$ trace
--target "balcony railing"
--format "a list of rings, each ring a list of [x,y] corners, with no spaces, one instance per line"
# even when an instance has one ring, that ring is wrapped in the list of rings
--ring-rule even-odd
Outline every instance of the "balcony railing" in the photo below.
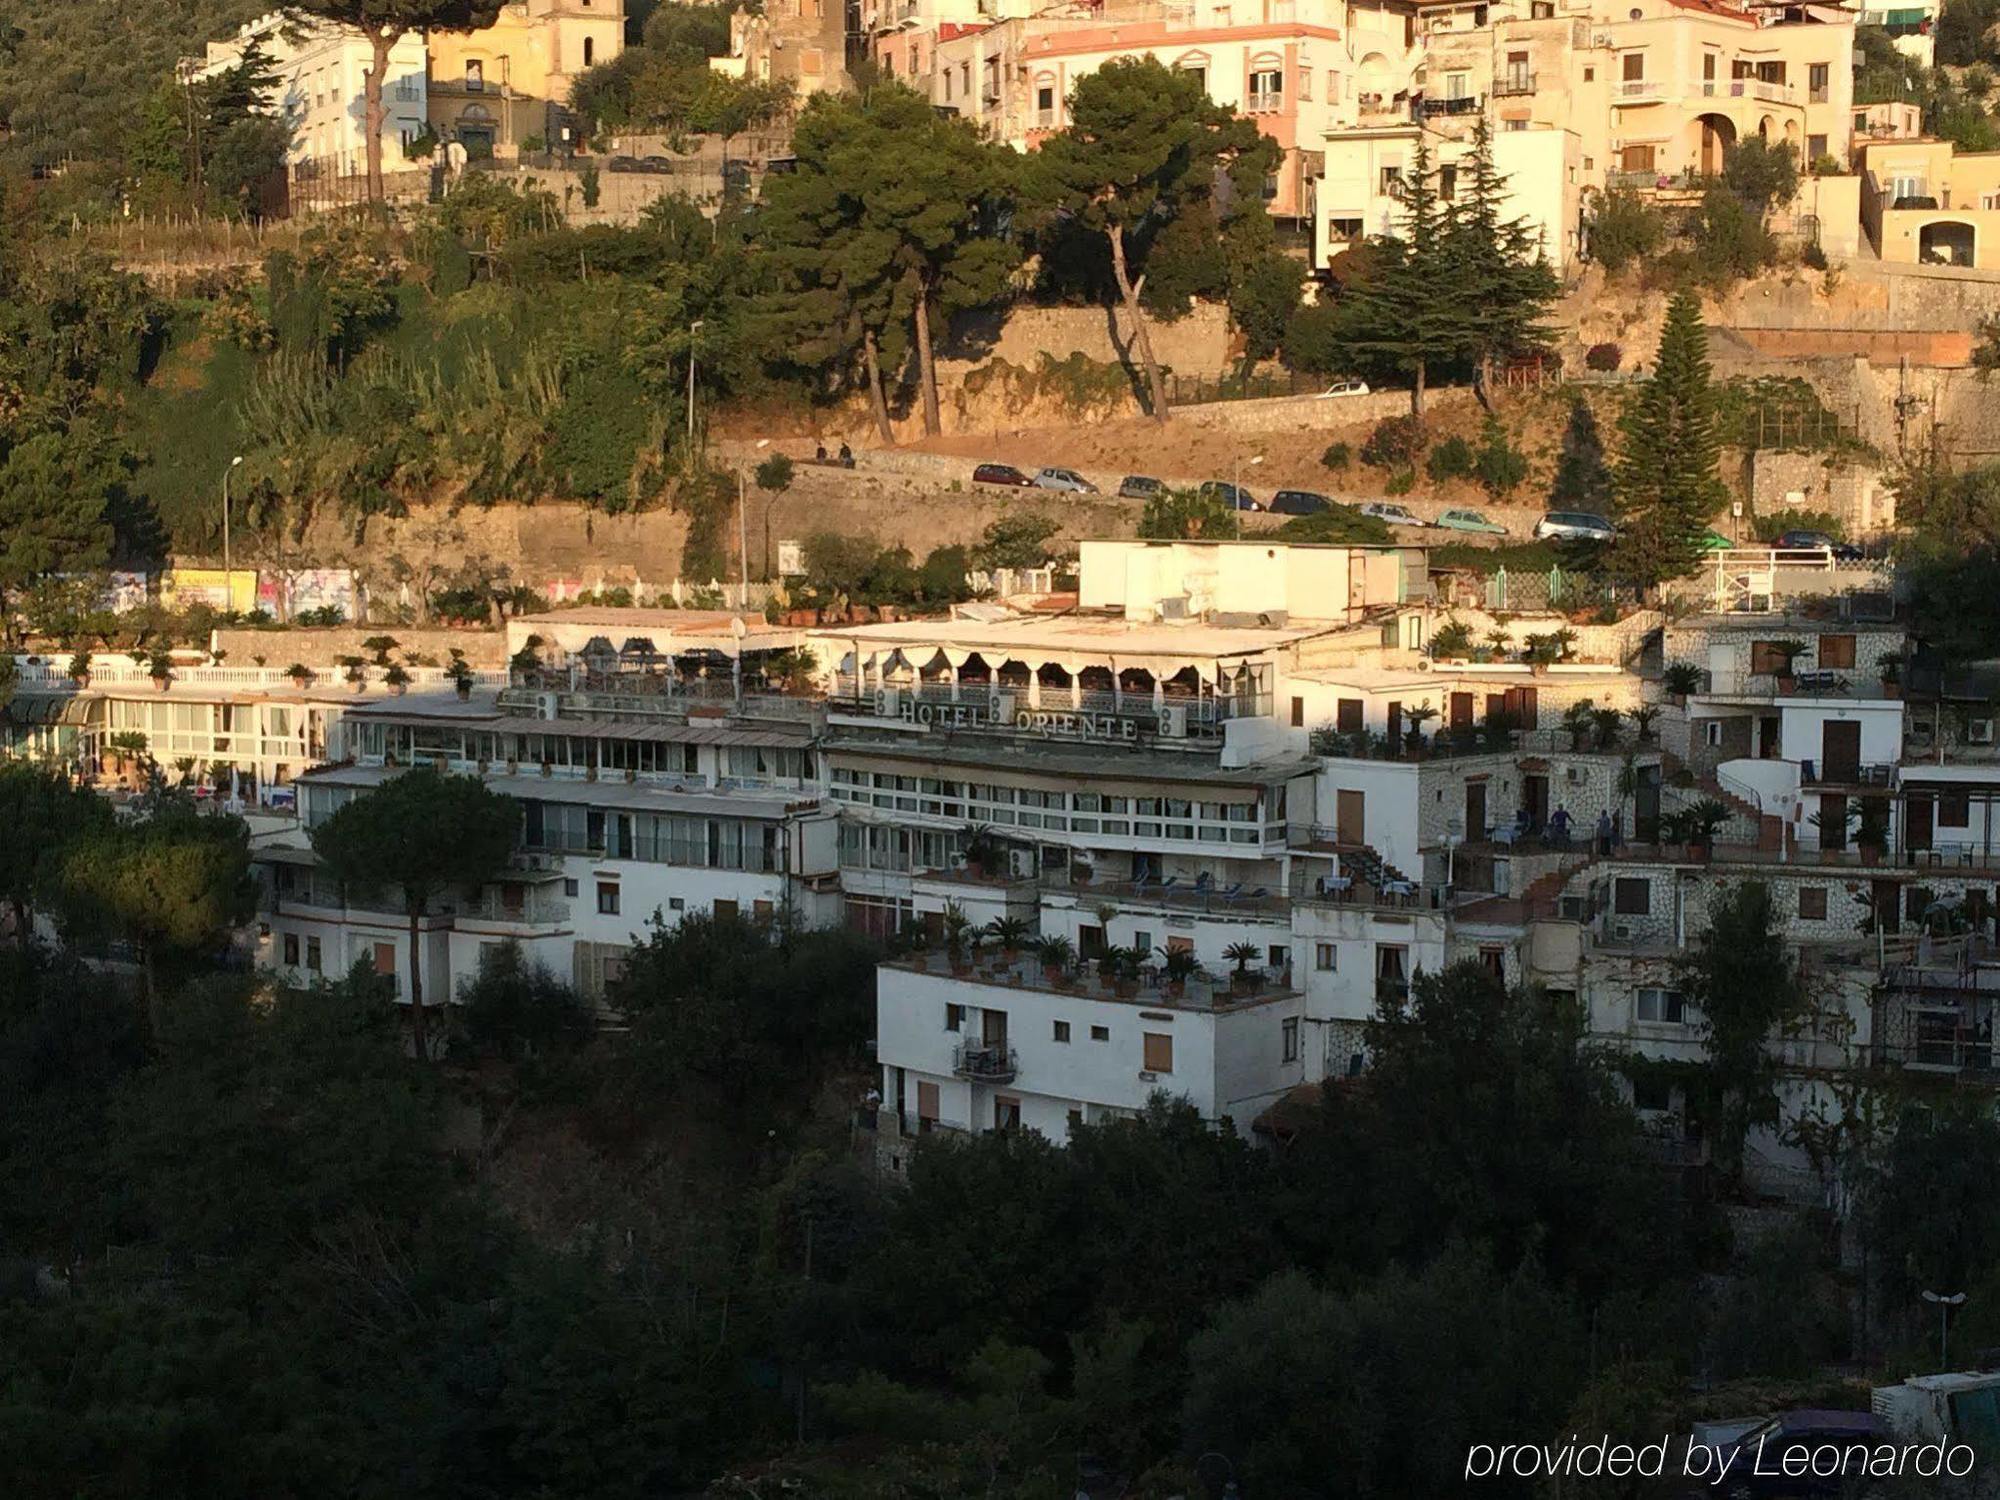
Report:
[[[1533,94],[1537,89],[1536,76],[1533,72],[1516,71],[1497,76],[1493,80],[1491,92],[1496,97],[1509,97]]]
[[[1617,96],[1619,101],[1639,101],[1663,98],[1663,86],[1656,81],[1638,80],[1627,80],[1619,82]]]
[[[1850,786],[1887,788],[1892,784],[1896,767],[1894,763],[1870,763],[1862,762],[1834,765],[1811,759],[1801,759],[1801,783],[1806,786]]]
[[[1424,98],[1416,102],[1416,112],[1422,118],[1469,116],[1479,113],[1483,106],[1484,98],[1479,95],[1438,98]]]
[[[1018,1061],[1016,1051],[1003,1044],[968,1044],[961,1045],[954,1050],[953,1068],[954,1076],[971,1081],[995,1084],[1011,1083],[1017,1075]]]

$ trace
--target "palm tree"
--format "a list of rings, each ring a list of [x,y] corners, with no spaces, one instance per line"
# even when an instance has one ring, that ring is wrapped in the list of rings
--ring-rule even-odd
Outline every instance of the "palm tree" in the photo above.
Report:
[[[1616,747],[1624,714],[1614,707],[1595,708],[1591,711],[1590,718],[1599,748],[1608,750]]]
[[[985,933],[1008,956],[1013,956],[1034,932],[1029,923],[1019,917],[1005,916],[993,920],[986,926]]]
[[[1596,705],[1589,698],[1572,703],[1563,716],[1563,726],[1571,736],[1573,750],[1582,751],[1585,747],[1585,743],[1595,724]]]
[[[1054,978],[1067,971],[1075,959],[1074,946],[1067,937],[1059,934],[1052,934],[1041,938],[1035,945],[1036,956],[1047,976]]]
[[[1421,749],[1423,742],[1423,726],[1430,721],[1439,717],[1439,710],[1426,702],[1405,711],[1404,718],[1409,726],[1406,738],[1407,747],[1413,753]]]
[[[1657,705],[1643,705],[1629,712],[1634,724],[1638,743],[1642,745],[1650,743],[1654,740],[1654,725],[1660,716],[1661,710]]]

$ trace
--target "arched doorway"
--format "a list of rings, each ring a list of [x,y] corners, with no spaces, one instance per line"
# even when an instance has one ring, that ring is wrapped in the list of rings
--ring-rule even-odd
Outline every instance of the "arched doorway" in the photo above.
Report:
[[[1970,267],[1976,264],[1976,233],[1972,225],[1957,221],[1939,221],[1923,225],[1919,231],[1918,261],[1922,263]]]
[[[1727,116],[1719,114],[1702,114],[1695,122],[1699,131],[1697,166],[1703,176],[1718,176],[1722,172],[1726,150],[1735,144],[1737,137],[1736,126]]]

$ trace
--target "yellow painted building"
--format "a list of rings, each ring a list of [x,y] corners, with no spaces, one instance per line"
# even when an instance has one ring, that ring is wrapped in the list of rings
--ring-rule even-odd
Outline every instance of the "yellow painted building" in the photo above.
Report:
[[[526,141],[541,140],[549,150],[559,150],[572,84],[584,70],[616,59],[624,50],[625,0],[511,0],[492,26],[473,33],[434,32],[429,38],[428,114],[432,130],[441,140],[462,142],[471,156],[517,157]]]
[[[1857,149],[1862,176],[1862,219],[1881,261],[1905,264],[1936,264],[1983,269],[2000,268],[2000,152],[1957,153],[1950,142],[1930,139],[1868,141]]]

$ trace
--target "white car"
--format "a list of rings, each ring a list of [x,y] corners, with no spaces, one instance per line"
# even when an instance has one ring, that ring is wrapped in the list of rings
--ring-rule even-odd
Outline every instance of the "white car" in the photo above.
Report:
[[[1391,526],[1426,527],[1429,523],[1416,516],[1404,506],[1395,502],[1380,501],[1365,503],[1357,507],[1360,514],[1373,517]]]
[[[1099,493],[1098,487],[1074,471],[1058,467],[1048,467],[1040,470],[1033,479],[1035,487],[1051,490],[1080,493]]]
[[[1314,399],[1325,399],[1337,397],[1368,395],[1371,389],[1365,381],[1357,379],[1343,379],[1335,381]]]
[[[1596,514],[1575,512],[1551,512],[1546,514],[1534,525],[1533,536],[1537,539],[1569,539],[1608,542],[1616,538],[1616,528],[1609,520]]]

